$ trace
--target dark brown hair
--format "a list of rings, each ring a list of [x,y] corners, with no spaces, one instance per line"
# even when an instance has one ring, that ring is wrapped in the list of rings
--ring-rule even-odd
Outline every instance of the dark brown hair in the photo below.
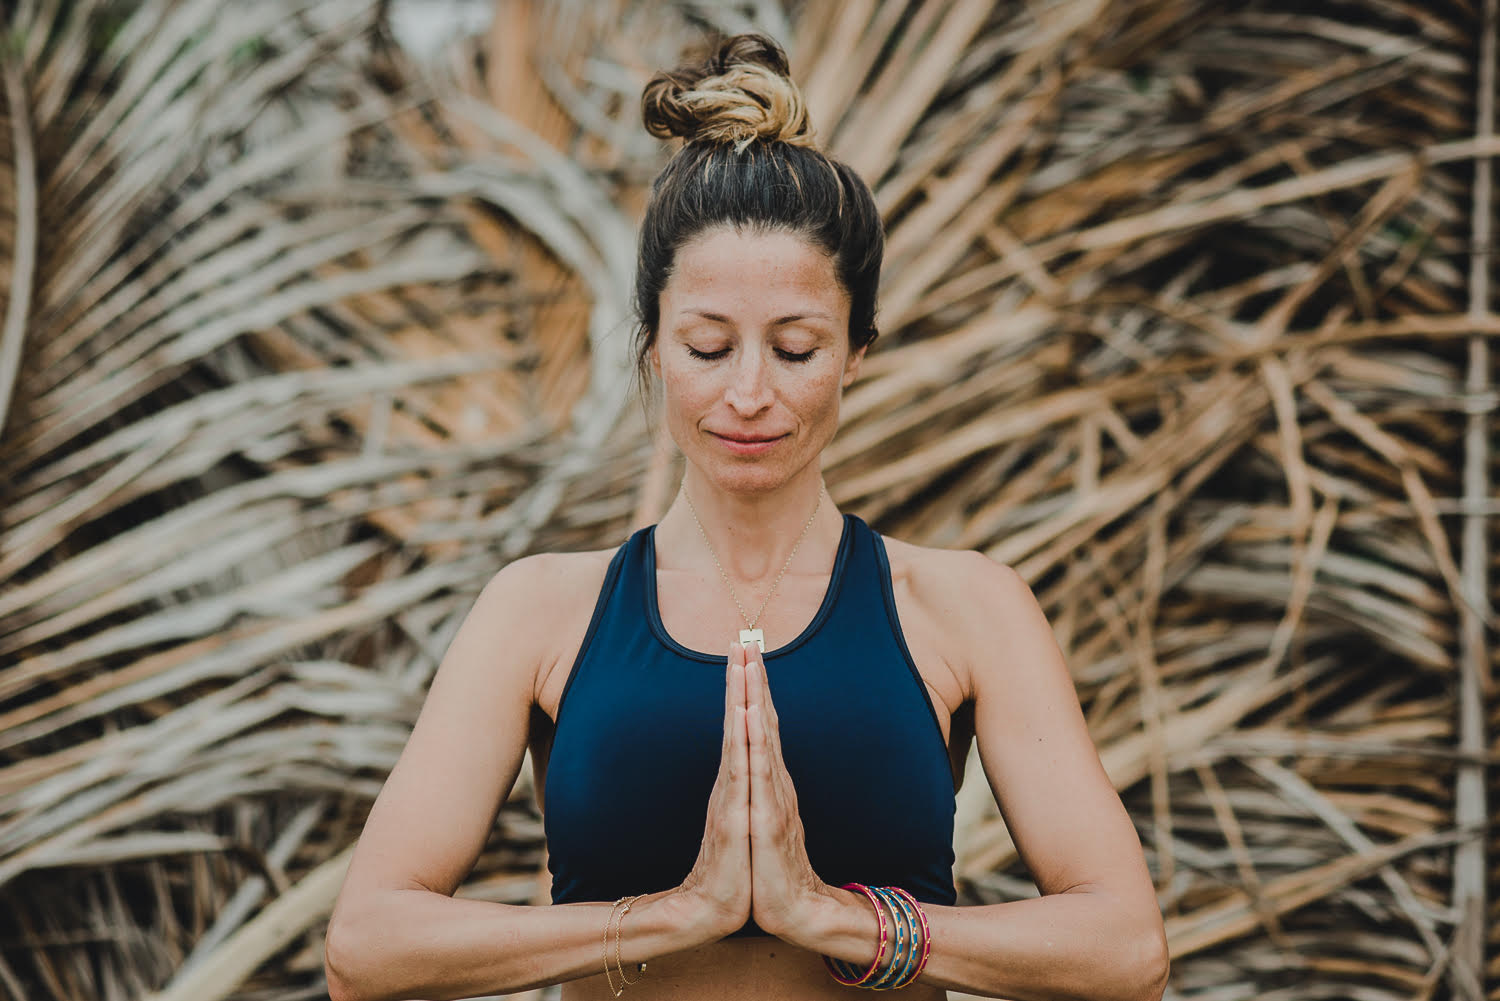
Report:
[[[849,339],[851,351],[870,344],[877,335],[875,312],[884,241],[882,222],[871,191],[851,168],[817,150],[800,91],[790,77],[785,53],[772,39],[751,33],[724,39],[704,62],[656,74],[643,90],[642,105],[645,128],[660,138],[680,137],[687,141],[655,179],[641,229],[635,290],[637,361],[644,385],[648,355],[660,325],[659,297],[671,273],[676,250],[700,233],[716,226],[795,232],[830,256],[838,279],[850,299]]]

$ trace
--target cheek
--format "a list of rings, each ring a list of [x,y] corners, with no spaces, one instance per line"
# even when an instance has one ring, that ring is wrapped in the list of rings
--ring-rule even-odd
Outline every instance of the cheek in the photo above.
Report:
[[[842,371],[830,369],[818,373],[801,384],[798,394],[798,409],[810,419],[825,420],[837,415],[840,405]]]
[[[668,415],[679,418],[690,418],[712,407],[721,394],[711,379],[705,378],[700,374],[688,374],[668,368],[663,368],[661,384],[664,404]]]

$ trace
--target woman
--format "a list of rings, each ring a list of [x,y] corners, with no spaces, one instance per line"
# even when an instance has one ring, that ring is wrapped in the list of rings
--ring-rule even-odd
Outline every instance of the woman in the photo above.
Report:
[[[643,226],[637,284],[641,366],[659,383],[664,420],[687,461],[681,491],[660,522],[613,551],[531,557],[506,566],[484,590],[443,660],[409,742],[372,810],[329,926],[326,964],[333,999],[451,998],[506,993],[562,982],[565,1001],[635,995],[655,999],[817,999],[847,996],[850,982],[937,1001],[946,989],[1018,999],[1161,997],[1167,965],[1163,929],[1138,840],[1089,739],[1067,669],[1037,602],[1017,574],[979,555],[887,541],[835,506],[822,484],[820,456],[837,428],[840,401],[872,340],[883,239],[869,188],[813,147],[800,96],[773,41],[737,35],[702,65],[657,76],[643,96],[650,131],[689,140],[657,179]],[[975,736],[985,774],[1042,897],[983,907],[953,907],[952,798]],[[455,898],[516,778],[529,740],[545,815],[555,904],[540,909]]]

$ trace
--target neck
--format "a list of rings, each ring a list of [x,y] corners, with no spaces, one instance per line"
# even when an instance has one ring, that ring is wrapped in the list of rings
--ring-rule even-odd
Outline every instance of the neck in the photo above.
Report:
[[[789,572],[796,572],[796,562],[820,567],[827,562],[827,538],[831,534],[835,548],[842,529],[842,519],[829,496],[823,495],[824,487],[820,471],[815,468],[774,492],[755,494],[732,493],[718,489],[689,465],[679,494],[660,522],[658,538],[665,529],[685,554],[704,547],[687,502],[689,498],[714,552],[702,551],[702,560],[711,564],[713,555],[733,579],[755,583],[777,575],[801,537],[802,541]]]

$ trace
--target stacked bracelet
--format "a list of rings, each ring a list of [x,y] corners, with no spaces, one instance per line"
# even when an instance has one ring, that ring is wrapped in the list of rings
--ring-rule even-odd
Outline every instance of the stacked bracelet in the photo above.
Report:
[[[914,958],[919,954],[918,924],[910,914],[908,906],[890,887],[873,887],[885,901],[893,916],[894,933],[897,944],[890,964],[881,976],[868,985],[872,990],[885,990],[894,989],[902,983],[911,969]]]
[[[908,920],[894,893],[887,887],[871,887],[882,899],[891,916],[892,931],[895,942],[890,962],[880,974],[865,986],[873,990],[888,990],[908,968],[910,958],[916,953],[915,928]]]
[[[915,981],[925,967],[930,951],[930,933],[925,913],[912,895],[900,887],[871,887],[857,883],[847,883],[840,888],[862,892],[875,908],[879,926],[876,958],[862,975],[844,961],[824,955],[823,959],[832,976],[841,984],[876,990],[893,990],[902,988]],[[891,961],[882,968],[889,944]],[[886,912],[892,916],[887,923]]]
[[[886,950],[888,929],[884,910],[879,899],[871,888],[859,883],[843,884],[842,889],[859,890],[870,900],[876,911],[879,924],[879,936],[876,955],[869,968],[861,975],[853,973],[848,965],[842,961],[825,955],[823,959],[832,976],[840,983],[849,986],[864,986],[876,973]]]
[[[607,919],[604,935],[604,970],[607,983],[615,998],[622,996],[625,985],[636,984],[640,980],[627,980],[621,959],[622,948],[621,935],[624,918],[633,903],[644,895],[636,895],[620,898],[615,902]],[[610,928],[613,923],[615,931],[615,962],[621,982],[620,986],[617,990],[610,976],[609,957],[609,940]],[[637,973],[645,973],[646,962],[636,964]],[[619,911],[619,921],[615,922],[615,913]]]
[[[922,944],[921,951],[916,967],[909,976],[895,986],[903,987],[917,978],[925,967],[927,961],[930,954],[931,939],[929,926],[925,912],[913,896],[905,890],[898,887],[891,888],[903,899],[915,913],[920,923]]]

